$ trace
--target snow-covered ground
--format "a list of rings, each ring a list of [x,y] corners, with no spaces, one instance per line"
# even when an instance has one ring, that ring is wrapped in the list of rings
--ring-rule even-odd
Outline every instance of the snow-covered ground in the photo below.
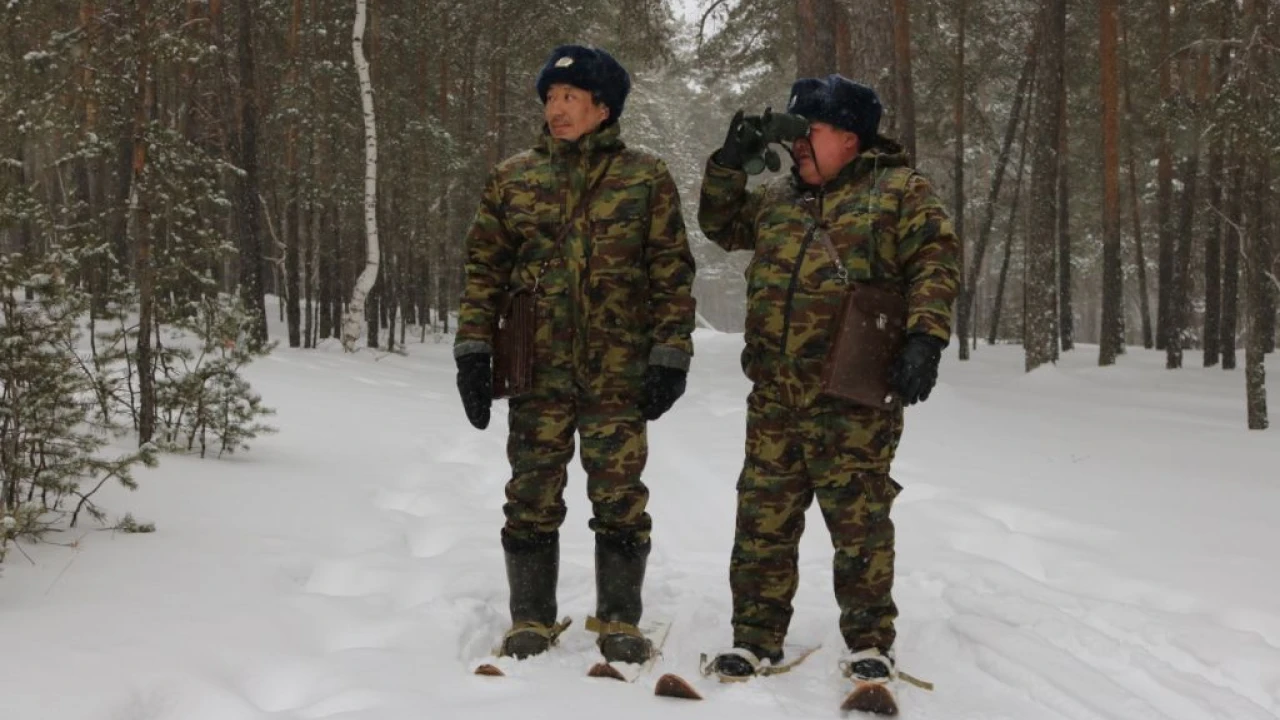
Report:
[[[789,642],[824,646],[792,674],[727,686],[697,676],[698,657],[730,642],[727,567],[733,527],[734,487],[742,456],[746,383],[737,370],[741,336],[699,332],[689,394],[651,430],[650,484],[656,535],[645,596],[648,616],[675,622],[663,656],[651,674],[632,686],[582,677],[597,655],[582,622],[595,605],[583,471],[571,468],[559,608],[576,620],[552,654],[509,667],[506,680],[475,677],[506,627],[506,587],[498,538],[503,500],[505,404],[497,404],[489,432],[469,428],[456,398],[449,341],[411,346],[410,357],[281,349],[249,369],[250,379],[277,413],[278,434],[259,439],[250,453],[218,461],[167,456],[132,495],[114,491],[102,504],[159,524],[153,536],[77,530],[61,538],[74,546],[27,547],[36,564],[13,552],[0,578],[0,716],[6,720],[174,720],[518,718],[834,718],[845,686],[836,669],[840,641],[830,576],[830,543],[815,506],[802,547],[802,578]],[[1055,366],[1025,375],[1019,347],[980,348],[970,363],[945,360],[941,384],[927,404],[910,409],[894,476],[907,487],[894,510],[898,531],[899,658],[902,669],[936,683],[935,692],[901,688],[903,717],[917,719],[1260,719],[1280,716],[1280,449],[1278,433],[1246,431],[1242,373],[1211,370],[1163,371],[1163,355],[1137,349],[1113,369],[1096,369],[1096,348],[1082,348]],[[708,700],[696,703],[651,697],[653,679],[670,670],[692,678]]]

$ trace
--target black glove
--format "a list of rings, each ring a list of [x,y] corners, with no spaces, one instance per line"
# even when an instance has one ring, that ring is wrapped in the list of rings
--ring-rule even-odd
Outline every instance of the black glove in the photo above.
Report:
[[[890,384],[906,406],[927,400],[936,382],[942,349],[946,346],[946,342],[931,335],[920,333],[908,335],[906,342],[891,371]]]
[[[722,147],[717,150],[713,156],[714,162],[723,167],[735,170],[742,170],[746,154],[742,144],[742,134],[744,111],[740,109],[735,114],[731,120],[727,134]]]
[[[646,420],[656,420],[668,411],[685,392],[687,374],[686,370],[663,366],[649,366],[646,371],[643,386],[643,396],[640,406],[641,413]]]
[[[476,428],[482,430],[488,427],[490,419],[490,409],[492,401],[492,373],[489,354],[481,352],[467,354],[457,358],[456,362],[458,370],[457,379],[458,390],[469,422]]]

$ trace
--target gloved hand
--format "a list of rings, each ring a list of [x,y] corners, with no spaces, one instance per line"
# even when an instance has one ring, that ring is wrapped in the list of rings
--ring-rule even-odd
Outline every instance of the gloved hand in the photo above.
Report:
[[[650,421],[657,419],[667,412],[684,393],[686,388],[687,371],[671,367],[651,365],[647,369],[644,377],[643,392],[640,408],[643,417]]]
[[[476,428],[482,430],[488,427],[490,419],[490,410],[492,402],[492,381],[491,356],[487,353],[470,353],[457,358],[456,362],[458,370],[457,379],[458,390],[469,422]]]
[[[744,111],[739,109],[731,120],[727,134],[723,144],[713,155],[714,162],[723,167],[735,170],[742,170],[747,150],[742,144],[742,134]]]
[[[946,346],[946,342],[931,335],[919,333],[909,335],[903,348],[891,370],[890,383],[892,388],[900,397],[904,405],[910,405],[927,400],[936,382],[942,349]]]

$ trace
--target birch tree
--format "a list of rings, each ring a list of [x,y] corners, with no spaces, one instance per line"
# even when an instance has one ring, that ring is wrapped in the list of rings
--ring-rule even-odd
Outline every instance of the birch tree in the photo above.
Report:
[[[367,16],[367,0],[357,0],[352,39],[354,61],[359,78],[365,133],[365,148],[364,217],[367,243],[365,265],[356,282],[349,307],[342,328],[342,344],[348,352],[353,351],[362,334],[366,300],[377,279],[379,268],[379,247],[377,225],[377,139],[373,101],[373,92],[369,66],[363,51],[363,39]]]

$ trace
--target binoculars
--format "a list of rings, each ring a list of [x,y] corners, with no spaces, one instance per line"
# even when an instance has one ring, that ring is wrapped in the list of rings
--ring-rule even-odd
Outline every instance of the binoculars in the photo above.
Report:
[[[739,133],[740,146],[743,150],[743,170],[750,175],[759,174],[767,168],[775,173],[781,166],[780,157],[769,145],[776,144],[789,143],[809,135],[809,121],[803,117],[785,113],[774,114],[771,109],[767,107],[763,115],[743,117]]]

